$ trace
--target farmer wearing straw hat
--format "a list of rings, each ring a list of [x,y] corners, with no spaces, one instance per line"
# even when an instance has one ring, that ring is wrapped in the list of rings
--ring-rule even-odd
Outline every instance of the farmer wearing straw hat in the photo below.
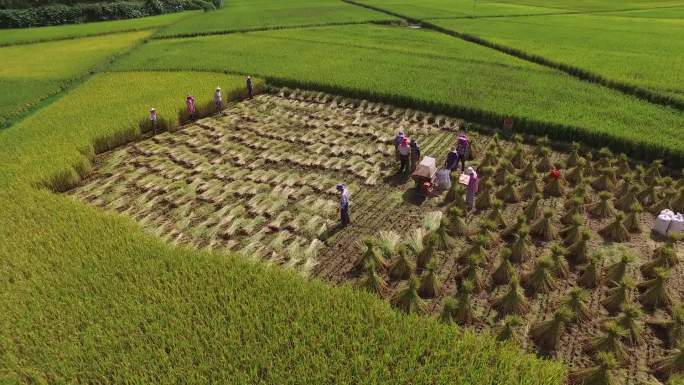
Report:
[[[156,135],[157,131],[157,128],[158,116],[156,111],[155,108],[151,108],[149,112],[149,119],[151,123],[152,127],[153,135]]]
[[[193,96],[192,95],[188,95],[186,99],[186,103],[187,111],[189,115],[191,120],[194,120],[195,118],[196,109],[195,104],[195,100]]]
[[[337,184],[336,187],[337,191],[341,193],[340,194],[339,210],[341,217],[341,223],[343,227],[351,223],[349,213],[349,200],[350,194],[348,188],[343,184]]]
[[[215,90],[214,99],[216,110],[218,112],[220,112],[222,109],[222,96],[221,89],[218,85]]]
[[[248,97],[251,99],[253,96],[253,84],[251,76],[247,76],[246,81],[246,86],[248,93]]]

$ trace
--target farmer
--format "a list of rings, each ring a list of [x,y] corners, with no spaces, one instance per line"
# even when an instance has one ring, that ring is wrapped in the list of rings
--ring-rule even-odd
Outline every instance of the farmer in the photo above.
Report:
[[[411,172],[415,171],[416,168],[420,160],[420,149],[415,139],[411,139],[410,141],[411,155]]]
[[[455,145],[449,152],[446,159],[444,168],[448,169],[448,170],[452,171],[457,168],[459,156],[458,155],[457,148]]]
[[[351,223],[349,213],[349,200],[350,194],[348,188],[343,184],[337,184],[336,187],[337,191],[340,192],[339,210],[341,217],[341,223],[343,227]]]
[[[149,119],[151,123],[153,134],[154,135],[156,135],[157,131],[158,116],[156,112],[155,108],[151,108],[149,112]]]
[[[467,167],[466,175],[470,176],[466,191],[466,204],[469,210],[473,210],[475,201],[475,196],[478,191],[479,187],[479,179],[473,167]]]
[[[195,101],[194,97],[192,95],[188,95],[186,99],[186,103],[187,111],[189,115],[191,120],[194,120],[196,112]]]
[[[465,163],[469,155],[470,151],[470,144],[466,135],[463,131],[458,135],[456,147],[456,151],[458,155],[458,159],[461,164],[461,171],[464,172],[465,170]]]
[[[215,90],[214,99],[216,110],[218,112],[222,110],[222,96],[221,89],[218,85]]]
[[[246,86],[248,93],[248,97],[251,99],[253,96],[253,84],[251,76],[247,76],[246,81]]]
[[[400,166],[399,173],[403,174],[408,173],[409,169],[409,165],[410,145],[409,139],[405,136],[402,141],[397,150],[399,155],[400,161]]]
[[[446,191],[450,189],[451,185],[450,170],[444,168],[437,171],[436,176],[436,184],[441,191]]]

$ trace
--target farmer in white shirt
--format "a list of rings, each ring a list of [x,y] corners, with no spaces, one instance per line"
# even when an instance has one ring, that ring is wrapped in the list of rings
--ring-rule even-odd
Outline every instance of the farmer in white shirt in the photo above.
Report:
[[[216,91],[215,89],[214,100],[217,113],[218,112],[222,110],[222,97],[221,88],[217,86]]]
[[[351,223],[349,215],[349,200],[350,194],[348,188],[343,184],[337,184],[336,189],[340,192],[340,196],[339,209],[341,216],[341,223],[343,227]]]

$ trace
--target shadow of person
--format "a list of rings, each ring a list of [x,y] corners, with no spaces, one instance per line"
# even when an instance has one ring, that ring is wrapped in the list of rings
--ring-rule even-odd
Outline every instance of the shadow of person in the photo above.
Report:
[[[427,197],[421,194],[418,194],[417,188],[413,187],[415,188],[410,188],[405,191],[402,197],[404,201],[408,203],[413,205],[420,206],[427,200]]]
[[[344,229],[349,226],[351,225],[349,224],[345,225],[340,222],[339,222],[333,226],[328,227],[318,238],[320,241],[325,242]]]
[[[407,173],[402,173],[398,171],[394,173],[387,176],[382,179],[384,183],[394,187],[402,185],[408,182],[411,176]]]

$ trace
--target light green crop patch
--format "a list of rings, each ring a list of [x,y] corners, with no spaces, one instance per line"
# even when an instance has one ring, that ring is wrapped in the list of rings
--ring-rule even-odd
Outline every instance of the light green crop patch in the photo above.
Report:
[[[41,100],[55,94],[69,81],[80,77],[109,57],[132,46],[150,35],[150,32],[141,31],[89,38],[4,47],[0,48],[0,56],[2,60],[0,71],[0,127],[13,118],[19,115]]]

